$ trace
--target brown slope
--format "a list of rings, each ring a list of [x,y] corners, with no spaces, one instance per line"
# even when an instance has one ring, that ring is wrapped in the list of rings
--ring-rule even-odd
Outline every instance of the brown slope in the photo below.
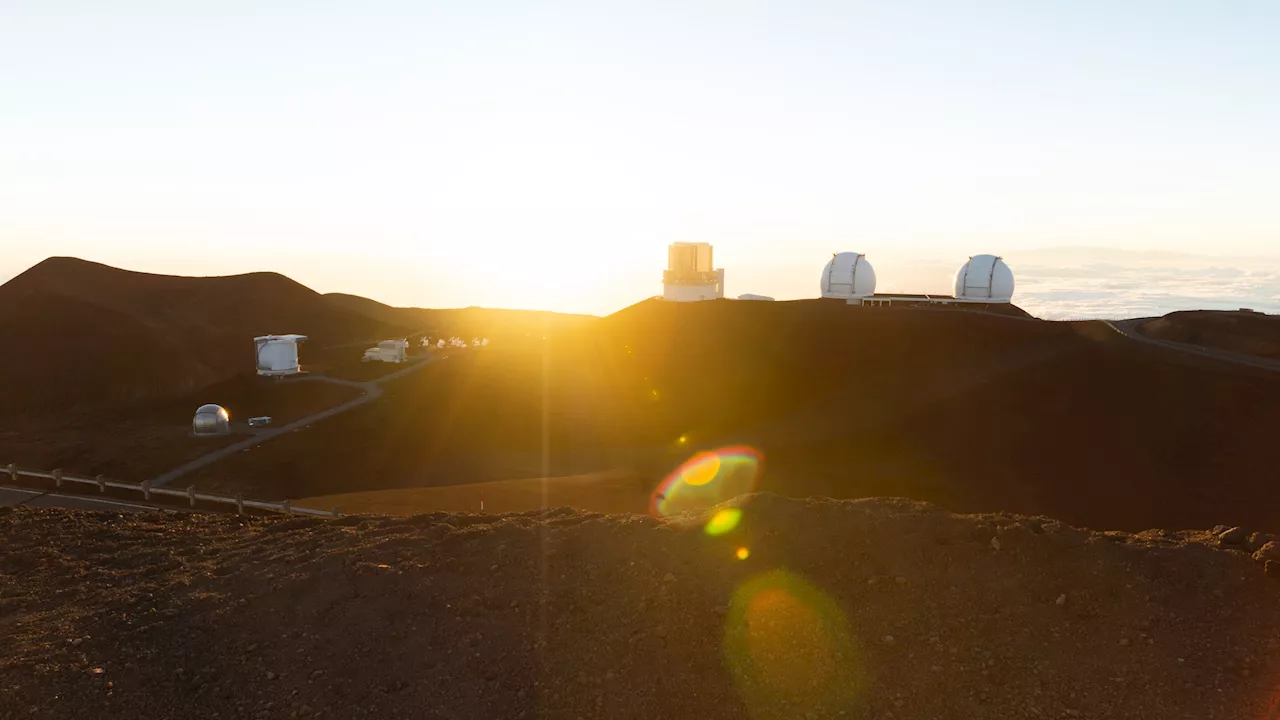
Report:
[[[891,493],[929,499],[960,511],[998,508],[1015,512],[1044,512],[1074,523],[1100,528],[1192,527],[1226,518],[1280,531],[1280,521],[1269,507],[1280,500],[1270,469],[1280,464],[1280,448],[1269,440],[1280,428],[1270,409],[1280,402],[1280,374],[1205,362],[1133,343],[1115,335],[1007,373],[987,384],[971,387],[871,429],[851,443],[834,440],[816,445],[799,442],[772,457],[773,480],[801,494],[842,489],[864,495]]]
[[[391,382],[384,400],[205,471],[197,480],[272,496],[304,497],[355,491],[626,470],[653,484],[696,449],[746,442],[766,454],[765,488],[785,495],[850,497],[901,495],[971,511],[1014,510],[1068,517],[1074,522],[1100,528],[1195,527],[1236,519],[1280,531],[1280,523],[1265,509],[1280,502],[1267,480],[1280,461],[1280,447],[1265,441],[1280,425],[1266,409],[1280,403],[1280,374],[1231,366],[1137,343],[1097,323],[1058,323],[929,310],[858,309],[818,302],[650,304],[604,320],[597,327],[525,345],[496,345],[477,353],[458,354],[418,375]]]
[[[761,494],[742,501],[743,521],[730,536],[708,537],[700,526],[560,510],[500,516],[437,514],[406,518],[285,519],[101,514],[20,509],[0,515],[0,578],[6,591],[0,599],[0,717],[81,718],[708,718],[712,719],[1049,718],[1274,718],[1280,667],[1280,585],[1244,552],[1219,547],[1211,533],[1096,534],[1044,519],[1011,516],[958,516],[904,501],[800,502]],[[733,559],[737,547],[750,548],[747,560]]]
[[[84,404],[88,400],[109,403],[131,403],[149,397],[189,391],[218,378],[218,370],[177,337],[170,336],[128,314],[78,298],[55,293],[35,292],[17,297],[0,286],[0,342],[5,350],[0,355],[0,377],[6,390],[0,394],[0,408],[25,410],[38,414],[55,413]]]
[[[413,327],[424,334],[440,337],[458,336],[468,341],[479,336],[492,339],[521,338],[583,326],[597,320],[595,316],[542,311],[476,307],[439,309],[393,307],[367,298],[341,293],[328,293],[323,297],[333,304],[389,323]]]
[[[1280,317],[1254,312],[1228,311],[1186,311],[1172,313],[1139,326],[1139,332],[1153,338],[1280,360]]]
[[[0,464],[12,462],[23,468],[51,470],[58,467],[71,474],[106,477],[134,482],[153,477],[224,445],[248,437],[247,418],[268,415],[281,425],[360,396],[359,388],[320,382],[280,382],[248,372],[166,399],[70,413],[57,412],[0,426]],[[192,437],[191,422],[194,409],[210,401],[222,405],[230,412],[234,434],[224,437]]]
[[[26,348],[21,352],[8,352],[0,368],[0,379],[9,390],[0,401],[0,408],[35,413],[172,396],[252,368],[252,337],[268,333],[296,332],[310,336],[308,348],[314,356],[326,346],[402,334],[405,330],[329,303],[317,293],[279,274],[263,273],[223,277],[181,277],[132,272],[73,258],[49,258],[0,287],[0,341],[8,348]]]

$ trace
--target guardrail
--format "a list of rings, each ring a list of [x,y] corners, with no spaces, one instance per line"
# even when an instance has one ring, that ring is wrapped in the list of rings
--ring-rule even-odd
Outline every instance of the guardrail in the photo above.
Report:
[[[194,485],[181,490],[162,487],[152,488],[149,480],[138,484],[107,480],[101,475],[91,478],[67,474],[58,469],[51,471],[22,470],[12,463],[7,466],[6,471],[10,479],[16,483],[19,476],[52,479],[57,487],[63,487],[64,483],[74,483],[95,486],[99,493],[105,493],[107,488],[112,488],[140,492],[144,500],[149,501],[153,495],[187,499],[191,508],[198,502],[218,503],[234,506],[237,514],[242,514],[246,508],[265,510],[290,515],[305,515],[329,517],[342,517],[337,507],[329,511],[293,506],[288,499],[280,503],[274,503],[245,499],[242,494],[231,496],[210,494],[197,492]]]

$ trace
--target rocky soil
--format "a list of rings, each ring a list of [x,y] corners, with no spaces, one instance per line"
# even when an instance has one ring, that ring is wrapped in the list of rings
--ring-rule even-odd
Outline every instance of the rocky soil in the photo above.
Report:
[[[767,494],[738,499],[742,518],[730,531],[710,536],[705,518],[671,520],[559,510],[503,515],[435,514],[393,519],[355,516],[334,520],[185,515],[128,515],[25,509],[0,511],[0,718],[877,718],[1270,718],[1280,685],[1280,578],[1280,545],[1245,528],[1129,534],[1085,532],[1042,517],[955,515],[929,505],[899,500],[790,500]]]

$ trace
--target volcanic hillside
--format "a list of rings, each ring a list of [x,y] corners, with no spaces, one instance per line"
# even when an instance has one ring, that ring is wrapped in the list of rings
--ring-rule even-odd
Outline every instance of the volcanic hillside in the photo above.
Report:
[[[1052,520],[1007,515],[961,516],[906,501],[798,501],[759,494],[735,501],[742,520],[729,532],[709,536],[705,518],[674,522],[636,516],[604,516],[565,509],[496,516],[439,513],[402,519],[351,516],[337,520],[100,513],[0,508],[0,637],[0,718],[574,718],[841,719],[1274,718],[1280,677],[1280,583],[1272,576],[1280,544],[1244,529],[1131,535],[1083,532]]]
[[[749,444],[765,454],[762,488],[790,496],[860,497],[890,495],[933,501],[955,511],[1009,511],[1044,514],[1096,528],[1201,527],[1228,519],[1280,531],[1273,507],[1280,499],[1273,468],[1280,466],[1279,419],[1269,410],[1280,403],[1280,375],[1165,350],[1126,338],[1101,323],[1060,323],[925,309],[859,308],[828,302],[668,304],[648,301],[582,329],[460,353],[415,375],[389,383],[384,399],[205,470],[193,478],[197,484],[267,496],[299,498],[347,492],[597,473],[632,477],[634,511],[645,512],[649,495],[663,475],[698,449]]]
[[[8,351],[0,356],[0,380],[7,390],[0,395],[0,412],[22,412],[29,416],[64,416],[71,410],[176,398],[253,368],[252,337],[270,333],[300,333],[310,337],[301,350],[303,365],[316,370],[350,374],[365,346],[381,339],[416,335],[504,338],[537,335],[559,328],[578,327],[597,319],[591,316],[480,308],[445,310],[391,307],[362,297],[340,294],[321,295],[279,273],[258,273],[221,277],[182,277],[133,272],[74,258],[49,258],[0,287],[0,340]]]
[[[447,309],[404,308],[390,306],[367,298],[341,293],[328,293],[324,297],[334,304],[390,324],[422,328],[434,336],[459,337],[469,342],[474,338],[481,337],[496,340],[516,339],[535,336],[540,337],[546,333],[581,328],[598,320],[596,316],[556,313],[543,311],[496,309],[475,307]]]
[[[1280,317],[1255,312],[1241,311],[1186,311],[1172,313],[1141,325],[1138,330],[1145,335],[1157,339],[1231,351],[1280,361]]]
[[[0,355],[1,409],[58,414],[76,406],[122,403],[180,395],[254,367],[252,337],[269,333],[300,333],[310,336],[305,352],[333,344],[372,340],[406,334],[410,330],[334,305],[319,294],[274,272],[221,277],[179,277],[132,272],[73,258],[49,258],[0,287],[0,339],[7,351]]]

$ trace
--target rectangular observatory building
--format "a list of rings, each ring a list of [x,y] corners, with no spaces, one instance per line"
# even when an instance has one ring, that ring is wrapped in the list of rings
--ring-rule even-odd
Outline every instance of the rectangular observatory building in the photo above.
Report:
[[[664,289],[663,298],[668,301],[687,302],[721,298],[725,297],[724,284],[724,270],[714,268],[713,247],[708,243],[677,242],[670,245],[668,249],[668,269],[664,272],[663,281]]]

